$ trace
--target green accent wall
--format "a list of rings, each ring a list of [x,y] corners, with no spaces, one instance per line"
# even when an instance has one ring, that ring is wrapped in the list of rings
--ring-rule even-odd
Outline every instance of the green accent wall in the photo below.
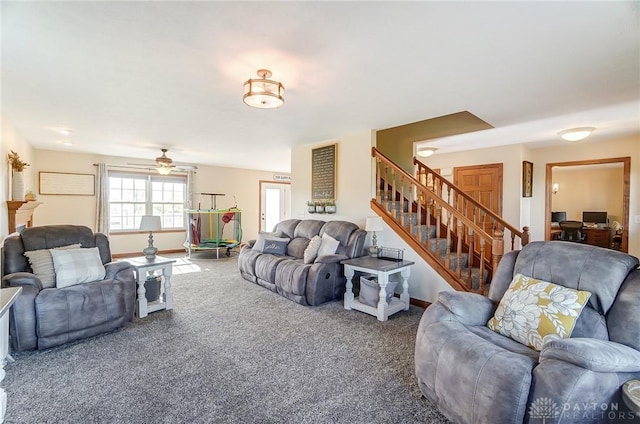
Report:
[[[413,144],[416,142],[493,128],[493,126],[467,111],[456,113],[381,130],[376,131],[376,147],[386,156],[407,172],[413,174],[414,169],[413,162]]]

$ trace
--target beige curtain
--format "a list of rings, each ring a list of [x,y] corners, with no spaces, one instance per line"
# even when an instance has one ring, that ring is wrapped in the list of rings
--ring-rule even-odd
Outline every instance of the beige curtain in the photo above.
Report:
[[[107,165],[104,163],[98,163],[97,182],[97,202],[95,231],[101,233],[108,234],[109,230],[109,185]]]

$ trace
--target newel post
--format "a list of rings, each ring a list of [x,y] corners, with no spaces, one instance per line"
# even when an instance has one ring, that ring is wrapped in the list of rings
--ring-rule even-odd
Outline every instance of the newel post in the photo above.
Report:
[[[521,242],[522,246],[523,247],[529,243],[530,239],[530,229],[528,226],[524,226],[521,238]]]
[[[501,230],[494,230],[493,234],[492,251],[492,264],[494,274],[497,269],[499,263],[504,253],[504,241],[503,237],[505,232]]]

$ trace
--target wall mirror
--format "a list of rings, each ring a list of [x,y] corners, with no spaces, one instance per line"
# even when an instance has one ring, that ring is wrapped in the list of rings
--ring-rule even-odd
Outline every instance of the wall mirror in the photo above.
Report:
[[[609,243],[597,243],[602,246],[606,245],[628,253],[628,238],[630,187],[630,157],[602,159],[552,163],[546,164],[545,240],[551,240],[557,231],[552,220],[552,212],[566,212],[566,219],[580,221],[606,221],[604,222],[589,222],[589,227],[606,234],[605,229],[609,229]],[[616,233],[615,228],[617,222],[622,228]],[[599,219],[605,212],[606,220]],[[593,244],[593,239],[586,242]]]

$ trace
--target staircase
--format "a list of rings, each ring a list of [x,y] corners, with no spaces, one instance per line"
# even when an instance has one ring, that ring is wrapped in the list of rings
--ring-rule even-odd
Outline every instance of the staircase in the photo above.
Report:
[[[371,208],[456,290],[486,294],[493,273],[504,252],[504,234],[509,235],[511,251],[527,244],[530,236],[528,226],[520,231],[415,158],[419,180],[399,167],[374,147],[372,151],[376,167],[376,198],[371,200]]]

